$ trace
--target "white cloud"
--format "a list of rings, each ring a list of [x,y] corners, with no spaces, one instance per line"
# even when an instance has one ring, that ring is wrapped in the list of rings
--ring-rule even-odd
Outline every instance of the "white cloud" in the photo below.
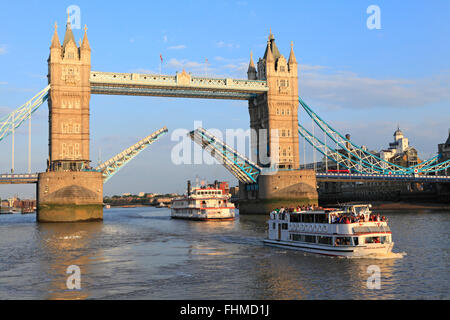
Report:
[[[425,78],[409,79],[396,78],[390,79],[377,79],[362,76],[352,72],[334,71],[329,68],[318,66],[301,65],[299,69],[299,87],[303,97],[307,97],[329,108],[373,108],[384,107],[407,108],[428,106],[435,103],[450,102],[450,72],[444,73],[440,75]]]
[[[245,72],[247,72],[248,67],[248,63],[244,62],[239,62],[237,63],[230,63],[223,66],[224,68],[230,70],[228,71],[235,72],[245,74]]]
[[[164,35],[163,38],[163,42],[166,43],[168,42],[168,38],[167,35]]]
[[[236,48],[236,49],[240,48],[240,45],[238,44],[231,43],[227,43],[223,41],[219,41],[215,43],[216,47],[221,48],[227,48],[232,49]]]
[[[170,68],[177,69],[193,69],[204,68],[205,65],[206,64],[193,61],[191,61],[184,59],[180,60],[173,58],[168,61],[166,66]]]
[[[7,52],[7,50],[5,45],[0,45],[0,55],[8,53]]]
[[[300,64],[299,66],[299,70],[300,72],[305,71],[318,70],[327,69],[327,67],[326,66],[314,65],[310,65]]]
[[[9,82],[1,81],[0,80],[0,85],[7,85],[8,83]]]
[[[186,48],[186,46],[181,44],[179,45],[177,45],[168,47],[169,50],[181,50]]]

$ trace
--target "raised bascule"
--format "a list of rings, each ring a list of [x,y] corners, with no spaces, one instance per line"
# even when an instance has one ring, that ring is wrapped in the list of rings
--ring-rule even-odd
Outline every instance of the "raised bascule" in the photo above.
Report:
[[[67,222],[101,220],[103,216],[103,184],[132,159],[168,131],[166,127],[161,128],[97,167],[91,167],[89,144],[90,140],[89,113],[91,94],[152,96],[192,98],[247,100],[250,119],[250,128],[257,133],[251,140],[252,160],[246,157],[212,135],[205,129],[199,128],[189,133],[190,137],[223,164],[240,182],[239,204],[240,214],[252,213],[265,214],[277,207],[304,204],[318,204],[317,181],[401,181],[439,183],[449,185],[450,176],[437,174],[446,171],[450,166],[448,154],[450,140],[439,146],[439,155],[412,167],[402,167],[381,159],[353,143],[325,122],[298,95],[298,66],[292,43],[288,60],[281,54],[270,31],[264,56],[258,60],[256,67],[251,54],[247,79],[195,77],[183,70],[175,76],[132,73],[99,72],[91,70],[91,50],[85,26],[83,40],[77,45],[68,17],[64,39],[61,45],[56,26],[51,42],[48,64],[48,86],[21,107],[0,119],[0,141],[12,134],[12,174],[0,174],[0,184],[13,183],[37,183],[37,220],[41,222]],[[47,100],[49,111],[49,154],[46,173],[31,174],[31,115]],[[313,170],[300,169],[299,135],[312,146],[327,158],[348,169],[348,173],[318,173]],[[14,174],[14,131],[29,119],[29,165],[27,174]],[[300,124],[298,120],[299,105],[335,146],[323,141]]]

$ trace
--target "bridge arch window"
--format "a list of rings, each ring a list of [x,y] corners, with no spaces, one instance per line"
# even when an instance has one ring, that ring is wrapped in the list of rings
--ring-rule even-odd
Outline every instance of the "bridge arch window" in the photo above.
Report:
[[[79,144],[77,142],[75,145],[74,152],[74,156],[78,156],[76,157],[80,156]]]
[[[61,146],[61,156],[64,157],[66,156],[67,150],[66,143],[62,143]]]

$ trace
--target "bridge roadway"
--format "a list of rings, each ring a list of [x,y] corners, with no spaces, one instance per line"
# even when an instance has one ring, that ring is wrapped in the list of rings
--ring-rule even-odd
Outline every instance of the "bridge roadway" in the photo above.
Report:
[[[91,94],[127,95],[177,97],[221,99],[248,100],[257,95],[269,91],[267,81],[224,78],[193,77],[184,71],[173,76],[165,75],[142,74],[134,73],[119,73],[91,71],[90,78],[91,90]]]
[[[391,182],[406,182],[429,183],[450,183],[450,176],[435,176],[427,175],[429,176],[417,175],[393,175],[371,174],[357,174],[335,173],[316,173],[316,177],[317,181],[322,182],[374,182],[378,181]]]
[[[38,173],[33,173],[31,174],[0,174],[0,184],[28,184],[37,183],[38,179]]]
[[[391,182],[405,182],[428,183],[450,183],[450,176],[442,176],[398,175],[356,174],[334,173],[316,173],[316,178],[318,182],[374,182],[378,181]],[[26,184],[37,183],[38,179],[38,173],[34,173],[32,174],[0,174],[0,184]]]

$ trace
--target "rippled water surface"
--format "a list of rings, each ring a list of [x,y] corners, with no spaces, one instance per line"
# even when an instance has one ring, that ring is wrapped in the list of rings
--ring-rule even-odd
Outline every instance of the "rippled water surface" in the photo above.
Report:
[[[449,252],[449,212],[425,211],[407,211],[383,212],[389,219],[395,243],[394,252],[401,253],[397,259],[354,259],[325,257],[265,246],[261,243],[266,231],[266,216],[240,216],[234,221],[212,222],[197,222],[170,219],[170,209],[140,208],[112,208],[104,211],[104,221],[99,223],[53,224],[36,224],[34,215],[0,215],[0,299],[446,299],[450,299]],[[81,290],[71,291],[66,288],[67,268],[70,264],[81,267]],[[367,289],[367,267],[375,264],[381,269],[381,289]]]

